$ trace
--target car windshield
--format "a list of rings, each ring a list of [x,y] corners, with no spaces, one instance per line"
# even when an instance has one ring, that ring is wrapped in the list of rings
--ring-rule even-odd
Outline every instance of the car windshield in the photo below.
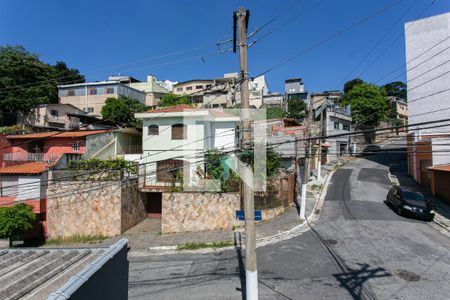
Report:
[[[419,193],[415,192],[403,192],[403,198],[406,200],[423,201],[425,201],[425,199],[423,195]]]

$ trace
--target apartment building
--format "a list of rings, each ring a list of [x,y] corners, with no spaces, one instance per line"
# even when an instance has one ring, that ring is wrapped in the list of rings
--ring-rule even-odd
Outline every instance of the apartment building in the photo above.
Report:
[[[105,80],[107,81],[74,84],[62,85],[58,86],[59,100],[60,104],[70,104],[82,110],[90,115],[101,117],[101,110],[104,105],[107,98],[117,98],[121,96],[125,96],[133,99],[145,104],[146,98],[146,93],[123,83],[120,80],[114,81]]]
[[[450,96],[449,84],[450,80],[450,67],[447,63],[450,59],[450,53],[448,49],[450,45],[450,12],[421,19],[406,23],[405,28],[406,55],[408,110],[408,124],[412,124],[438,120],[448,118],[450,106],[448,100]],[[449,148],[450,136],[450,126],[446,122],[435,126],[412,126],[408,128],[408,152],[409,174],[420,184],[431,189],[437,195],[447,188],[442,184],[446,181],[439,178],[448,178],[450,162]]]

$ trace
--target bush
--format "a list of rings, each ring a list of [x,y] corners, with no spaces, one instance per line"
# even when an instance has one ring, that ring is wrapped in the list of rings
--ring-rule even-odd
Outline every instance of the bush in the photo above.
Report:
[[[29,205],[21,203],[14,206],[8,207],[0,207],[0,238],[9,238],[10,246],[12,246],[12,242],[13,238],[20,235],[24,233],[27,229],[32,228],[32,224],[36,221],[36,216],[33,212],[33,207]]]

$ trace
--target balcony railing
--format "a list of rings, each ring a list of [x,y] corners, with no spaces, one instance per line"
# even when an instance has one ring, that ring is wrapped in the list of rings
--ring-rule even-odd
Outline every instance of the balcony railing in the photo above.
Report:
[[[37,153],[6,153],[4,154],[3,155],[3,160],[8,161],[27,161],[44,162],[51,161],[49,162],[55,161],[58,157],[59,156],[53,154]]]

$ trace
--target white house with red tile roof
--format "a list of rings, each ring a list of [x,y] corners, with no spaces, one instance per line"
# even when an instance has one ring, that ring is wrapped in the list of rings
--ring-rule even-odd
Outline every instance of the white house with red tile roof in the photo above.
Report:
[[[230,151],[235,149],[237,142],[236,127],[239,122],[239,116],[234,115],[218,109],[197,109],[187,105],[177,105],[179,106],[167,107],[148,111],[144,113],[138,113],[134,116],[143,121],[143,157],[141,161],[141,169],[144,189],[155,189],[160,191],[173,186],[178,173],[182,171],[184,179],[189,176],[193,181],[199,169],[204,171],[204,155],[206,151],[216,149],[223,151]]]

